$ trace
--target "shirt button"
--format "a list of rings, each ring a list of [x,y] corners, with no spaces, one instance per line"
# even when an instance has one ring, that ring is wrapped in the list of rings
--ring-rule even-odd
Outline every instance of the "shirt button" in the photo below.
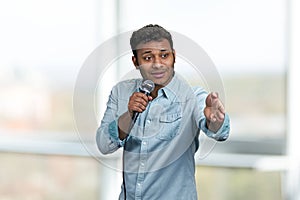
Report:
[[[142,161],[141,166],[144,166],[144,163]]]
[[[146,120],[146,123],[149,124],[151,123],[151,120]]]
[[[145,141],[143,141],[142,144],[145,145],[148,143]]]

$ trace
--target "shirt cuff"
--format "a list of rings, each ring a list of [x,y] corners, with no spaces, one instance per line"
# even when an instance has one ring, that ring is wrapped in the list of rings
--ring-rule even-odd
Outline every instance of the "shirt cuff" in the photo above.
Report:
[[[122,140],[119,139],[118,124],[118,120],[115,120],[111,122],[108,127],[108,131],[109,133],[110,139],[113,143],[114,144],[118,146],[119,147],[123,147],[125,143],[126,139]]]
[[[202,124],[203,126],[202,130],[206,133],[207,136],[212,138],[218,141],[224,141],[229,137],[230,127],[230,120],[228,115],[226,112],[225,116],[224,121],[222,125],[218,131],[216,132],[210,131],[207,127],[206,123],[206,119],[204,120],[203,121],[204,124]]]

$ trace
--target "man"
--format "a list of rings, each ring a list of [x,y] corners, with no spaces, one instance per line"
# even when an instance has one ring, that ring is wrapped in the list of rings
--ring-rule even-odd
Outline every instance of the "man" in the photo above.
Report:
[[[133,79],[120,82],[112,89],[104,116],[97,132],[97,143],[100,150],[103,154],[112,153],[123,146],[123,180],[122,189],[119,199],[149,199],[153,200],[158,199],[166,200],[175,199],[193,200],[197,199],[195,179],[195,166],[194,155],[199,145],[198,137],[201,129],[208,136],[218,141],[223,141],[227,139],[229,134],[229,117],[225,112],[223,104],[219,99],[217,93],[208,93],[201,87],[191,88],[179,75],[175,74],[174,67],[176,55],[173,45],[171,34],[159,25],[150,24],[134,32],[130,40],[130,44],[133,52],[132,61],[134,65],[140,72],[142,79]],[[152,80],[156,86],[149,96],[138,89],[144,80]],[[133,117],[138,115],[137,120],[133,122]]]

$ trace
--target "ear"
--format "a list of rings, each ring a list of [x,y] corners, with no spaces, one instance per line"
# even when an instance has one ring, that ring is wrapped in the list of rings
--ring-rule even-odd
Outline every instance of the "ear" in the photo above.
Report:
[[[176,52],[174,48],[172,52],[173,54],[174,60],[174,64],[176,60]]]
[[[139,69],[139,67],[137,59],[135,56],[132,56],[132,61],[134,65],[136,68],[137,69]]]

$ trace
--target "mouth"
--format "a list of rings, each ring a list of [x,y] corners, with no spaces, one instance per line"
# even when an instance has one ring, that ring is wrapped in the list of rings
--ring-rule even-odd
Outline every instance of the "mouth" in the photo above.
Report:
[[[151,73],[152,76],[158,79],[159,78],[163,78],[165,74],[165,72],[155,72]]]

